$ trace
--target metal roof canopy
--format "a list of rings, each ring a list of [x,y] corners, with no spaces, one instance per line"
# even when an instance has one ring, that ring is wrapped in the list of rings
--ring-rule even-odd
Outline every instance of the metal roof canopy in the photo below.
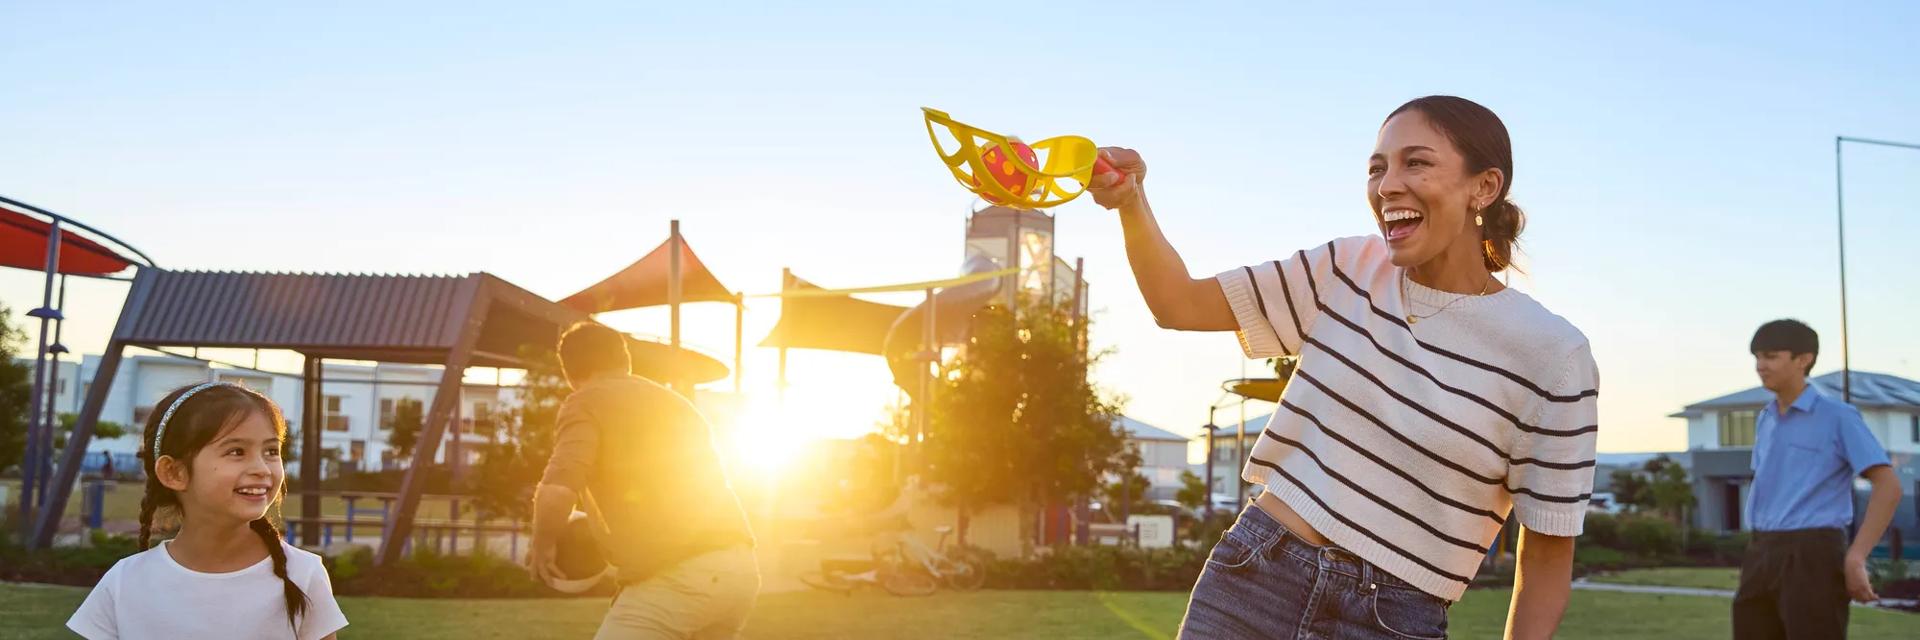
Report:
[[[126,347],[197,347],[295,350],[305,356],[301,450],[314,453],[301,457],[302,519],[315,522],[321,517],[318,497],[321,408],[321,362],[329,358],[444,365],[445,370],[403,483],[397,512],[387,521],[379,561],[392,561],[410,534],[424,479],[414,474],[430,467],[452,413],[465,369],[473,366],[523,368],[528,364],[518,356],[523,348],[553,349],[562,330],[589,317],[484,272],[461,276],[420,276],[187,272],[139,269],[63,455],[47,507],[35,525],[34,546],[49,546]],[[676,374],[698,383],[726,377],[727,367],[704,355],[630,337],[628,343],[636,374],[666,380]],[[301,530],[302,544],[318,544],[319,527],[308,526]]]

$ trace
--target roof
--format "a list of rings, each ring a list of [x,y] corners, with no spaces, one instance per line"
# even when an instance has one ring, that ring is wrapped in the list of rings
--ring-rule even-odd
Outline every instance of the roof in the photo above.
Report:
[[[1855,370],[1851,372],[1852,404],[1859,408],[1884,408],[1920,410],[1920,382],[1887,374]],[[1697,416],[1710,410],[1761,408],[1774,399],[1772,392],[1758,386],[1689,405],[1669,417],[1683,418]],[[1835,371],[1808,379],[1810,383],[1827,396],[1838,399],[1843,397],[1842,386],[1843,371]]]
[[[139,270],[114,338],[130,345],[286,349],[318,357],[423,364],[444,363],[470,319],[479,321],[470,366],[521,368],[527,365],[520,357],[522,348],[552,349],[561,330],[588,317],[484,272],[460,276],[349,275],[187,271]],[[665,380],[670,367],[678,367],[695,383],[725,378],[727,367],[709,357],[660,343],[629,339],[636,373]]]
[[[1238,435],[1240,424],[1237,414],[1230,415],[1216,418],[1220,423],[1214,431],[1215,438]],[[1272,414],[1269,413],[1246,417],[1246,431],[1250,436],[1258,435],[1265,427]]]
[[[1157,441],[1189,442],[1191,438],[1181,436],[1123,415],[1116,419],[1115,424],[1127,433],[1130,439]]]

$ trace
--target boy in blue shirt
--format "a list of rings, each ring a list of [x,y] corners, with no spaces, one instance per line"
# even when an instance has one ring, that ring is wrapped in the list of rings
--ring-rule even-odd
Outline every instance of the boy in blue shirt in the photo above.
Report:
[[[1820,393],[1806,381],[1819,351],[1817,333],[1796,320],[1775,320],[1760,327],[1749,344],[1762,386],[1776,396],[1757,417],[1752,466],[1755,473],[1748,508],[1752,542],[1746,552],[1733,608],[1735,638],[1843,638],[1846,633],[1849,597],[1862,603],[1877,600],[1867,578],[1866,558],[1886,530],[1902,492],[1886,453],[1852,405]],[[1853,478],[1869,478],[1873,487],[1864,518],[1849,546],[1845,530],[1853,521]]]

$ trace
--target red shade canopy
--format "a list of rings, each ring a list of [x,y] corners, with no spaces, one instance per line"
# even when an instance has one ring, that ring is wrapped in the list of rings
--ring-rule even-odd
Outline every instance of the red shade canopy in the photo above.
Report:
[[[668,295],[672,240],[669,239],[640,259],[619,272],[590,287],[559,301],[563,305],[588,314],[669,304]],[[682,293],[680,302],[733,302],[736,296],[703,265],[682,237],[680,244]]]
[[[40,271],[45,269],[50,223],[31,215],[0,206],[0,266]],[[60,274],[99,277],[118,273],[133,265],[135,261],[86,237],[71,232],[71,228],[63,225],[58,270]]]

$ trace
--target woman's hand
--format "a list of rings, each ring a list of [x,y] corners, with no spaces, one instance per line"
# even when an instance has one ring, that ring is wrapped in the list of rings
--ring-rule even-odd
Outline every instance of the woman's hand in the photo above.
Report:
[[[1144,201],[1142,187],[1148,168],[1137,151],[1122,147],[1101,147],[1097,153],[1118,172],[1095,173],[1090,179],[1088,189],[1097,204],[1107,209],[1118,209]]]

